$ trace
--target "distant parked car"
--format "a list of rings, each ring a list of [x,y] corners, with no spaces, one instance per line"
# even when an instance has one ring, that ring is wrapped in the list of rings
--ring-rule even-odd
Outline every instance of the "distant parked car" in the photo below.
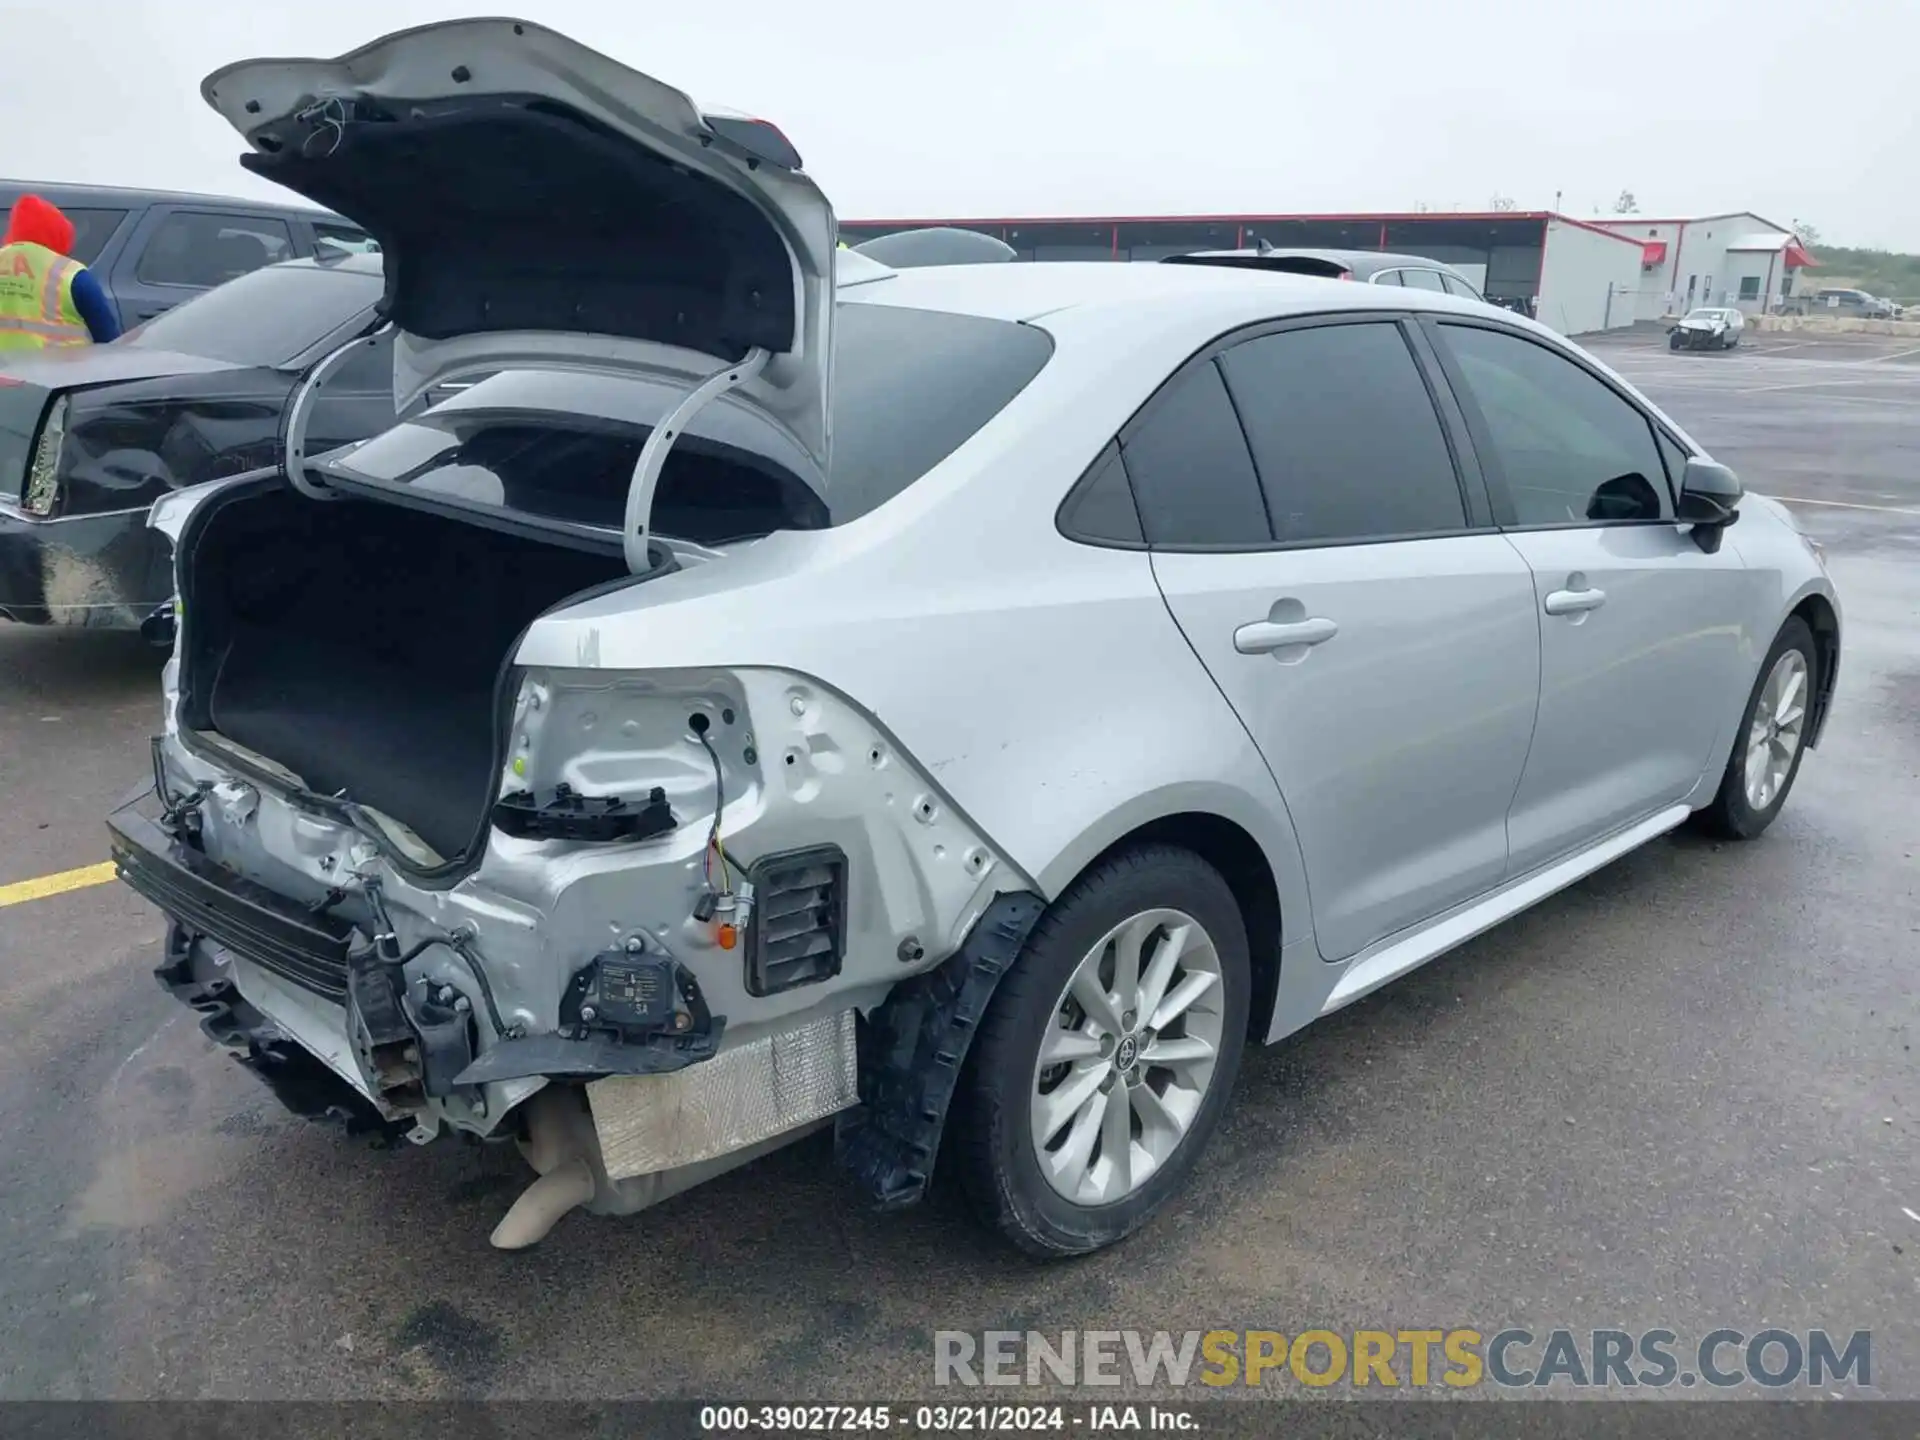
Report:
[[[168,491],[278,463],[284,411],[304,372],[342,343],[374,328],[383,282],[380,256],[343,255],[331,261],[299,260],[260,269],[175,307],[109,345],[10,353],[0,365],[0,616],[19,622],[130,629],[156,616],[172,594],[169,546],[144,524],[151,502]],[[391,347],[384,339],[349,361],[318,394],[308,434],[324,449],[361,438],[393,423]]]
[[[1735,307],[1703,307],[1694,309],[1670,329],[1669,349],[1731,349],[1738,345],[1744,329],[1744,315]]]
[[[1168,257],[1160,263],[1234,266],[1410,288],[1450,294],[1485,303],[1486,297],[1460,272],[1440,262],[1418,256],[1371,251],[1278,248],[1263,243],[1256,248],[1198,252]]]
[[[1835,314],[1864,318],[1895,318],[1897,308],[1890,302],[1857,288],[1832,287],[1820,289],[1811,296],[1798,296],[1781,306],[1785,314]]]
[[[372,244],[361,228],[330,213],[308,207],[214,196],[158,191],[0,180],[0,225],[21,193],[34,193],[59,206],[76,226],[74,257],[90,267],[117,306],[122,327],[128,329],[226,281],[277,262],[314,255],[334,245],[357,250]]]

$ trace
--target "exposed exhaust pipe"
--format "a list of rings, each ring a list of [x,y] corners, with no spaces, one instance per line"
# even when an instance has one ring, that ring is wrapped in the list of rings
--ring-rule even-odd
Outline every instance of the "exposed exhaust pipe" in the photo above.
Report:
[[[528,1248],[543,1239],[564,1215],[593,1197],[596,1180],[586,1159],[575,1158],[540,1176],[520,1196],[492,1232],[490,1240],[495,1249],[514,1250]]]
[[[526,1101],[526,1138],[519,1144],[523,1155],[540,1176],[522,1193],[494,1229],[489,1240],[494,1247],[507,1250],[525,1249],[544,1239],[561,1217],[593,1198],[597,1185],[594,1167],[583,1150],[580,1133],[583,1111],[579,1093],[558,1085],[550,1085]]]

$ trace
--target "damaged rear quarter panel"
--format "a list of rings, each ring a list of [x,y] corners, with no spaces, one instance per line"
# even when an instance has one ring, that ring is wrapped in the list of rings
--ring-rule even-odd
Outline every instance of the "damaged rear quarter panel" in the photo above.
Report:
[[[654,786],[664,790],[678,824],[668,835],[631,844],[600,845],[514,838],[494,830],[478,871],[456,891],[488,892],[543,916],[537,939],[548,973],[563,978],[595,954],[641,931],[694,970],[715,1013],[728,1015],[729,1038],[761,1021],[821,1008],[876,1004],[893,982],[925,965],[901,962],[902,949],[931,961],[952,949],[994,892],[1033,883],[989,844],[871,718],[825,687],[788,671],[745,668],[631,672],[531,669],[519,692],[501,787],[546,795],[563,782],[580,794],[642,796]],[[756,859],[819,845],[835,845],[847,859],[848,909],[842,971],[836,978],[763,998],[747,992],[742,947],[729,952],[719,946],[714,927],[692,913],[703,890],[724,888],[723,861],[706,853],[714,815],[716,757],[725,801],[718,830],[736,883]],[[705,716],[711,757],[690,722]]]

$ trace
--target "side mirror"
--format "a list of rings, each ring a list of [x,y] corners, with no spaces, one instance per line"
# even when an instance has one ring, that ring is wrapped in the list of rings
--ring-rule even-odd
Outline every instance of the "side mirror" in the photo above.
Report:
[[[1683,473],[1676,515],[1678,522],[1692,525],[1694,538],[1705,553],[1716,553],[1720,546],[1723,531],[1738,520],[1738,504],[1743,494],[1742,486],[1732,469],[1701,457],[1688,457]]]

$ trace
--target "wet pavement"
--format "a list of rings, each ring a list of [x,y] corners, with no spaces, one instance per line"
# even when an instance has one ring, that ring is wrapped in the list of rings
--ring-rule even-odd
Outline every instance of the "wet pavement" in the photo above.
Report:
[[[525,1177],[512,1152],[455,1145],[379,1154],[287,1117],[149,978],[160,923],[130,892],[110,884],[0,909],[0,1314],[0,1397],[904,1396],[930,1389],[934,1329],[1506,1328],[1871,1330],[1878,1391],[1920,1398],[1920,1096],[1914,997],[1920,928],[1920,371],[1882,344],[1794,351],[1780,335],[1728,355],[1669,355],[1659,337],[1634,334],[1595,346],[1758,490],[1789,498],[1828,550],[1845,609],[1846,653],[1836,711],[1780,822],[1752,846],[1666,838],[1283,1045],[1249,1054],[1231,1112],[1195,1182],[1151,1227],[1117,1251],[1059,1267],[1029,1265],[974,1228],[949,1190],[907,1216],[872,1217],[852,1204],[818,1138],[623,1222],[572,1216],[536,1252],[496,1254],[485,1236]],[[119,638],[0,628],[0,885],[103,859],[102,812],[140,779],[157,710],[157,658]]]

